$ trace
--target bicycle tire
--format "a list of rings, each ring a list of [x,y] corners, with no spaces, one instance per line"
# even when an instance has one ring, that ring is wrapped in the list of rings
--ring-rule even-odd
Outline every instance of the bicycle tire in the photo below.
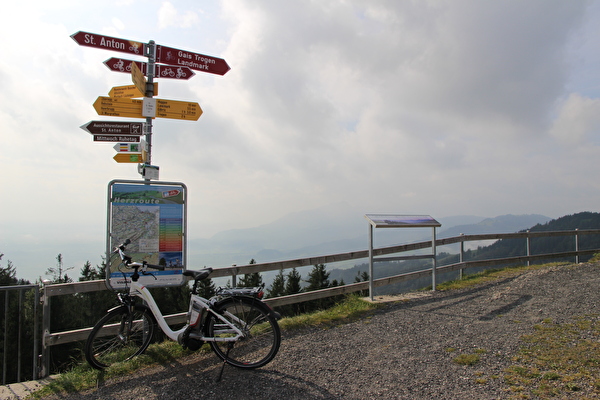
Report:
[[[101,370],[113,364],[129,360],[134,357],[143,353],[149,345],[156,329],[156,323],[151,311],[147,306],[136,304],[133,311],[133,318],[130,319],[129,307],[124,305],[109,311],[93,328],[85,344],[85,356],[87,361],[93,368]],[[131,320],[134,324],[128,329]]]
[[[211,348],[217,356],[230,365],[240,368],[249,369],[262,367],[271,361],[278,352],[281,341],[280,329],[276,320],[267,306],[258,300],[248,297],[235,296],[227,298],[216,303],[214,307],[215,311],[227,318],[227,311],[237,318],[235,322],[228,318],[246,335],[235,342],[222,342],[210,341]],[[228,327],[213,314],[209,312],[205,326],[205,333],[207,337],[222,337],[233,336],[231,332],[227,332]]]

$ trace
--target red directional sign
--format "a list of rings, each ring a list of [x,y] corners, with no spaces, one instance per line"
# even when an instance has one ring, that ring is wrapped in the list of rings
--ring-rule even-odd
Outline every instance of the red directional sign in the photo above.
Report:
[[[195,70],[219,75],[223,75],[231,69],[224,59],[214,57],[182,50],[159,45],[156,45],[156,62],[166,64],[177,66],[185,66]]]
[[[140,42],[117,38],[80,31],[70,36],[80,45],[104,49],[144,56],[144,50],[145,44]]]
[[[184,66],[178,67],[167,65],[155,64],[155,74],[154,78],[189,79],[196,74],[188,67]],[[127,73],[131,74],[131,63],[134,62],[139,67],[143,74],[147,76],[147,72],[148,64],[144,62],[126,60],[119,58],[111,58],[103,62],[109,69],[113,71]]]
[[[92,134],[115,135],[142,135],[144,122],[132,122],[110,121],[91,121],[83,125],[80,128]]]

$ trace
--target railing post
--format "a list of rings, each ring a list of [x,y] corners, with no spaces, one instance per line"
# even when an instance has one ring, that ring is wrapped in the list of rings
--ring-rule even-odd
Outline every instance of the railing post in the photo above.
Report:
[[[49,374],[49,368],[50,364],[49,359],[49,347],[46,341],[47,337],[50,333],[50,298],[47,294],[47,286],[45,283],[43,287],[42,304],[43,302],[42,311],[42,351],[40,363],[40,377],[43,378],[47,377]]]
[[[528,257],[531,256],[530,247],[531,249],[531,239],[529,233],[530,235],[530,230],[527,230],[527,255]],[[530,266],[531,264],[530,260],[528,258],[527,262],[527,266]]]
[[[18,294],[18,326],[17,350],[18,357],[17,358],[17,382],[21,382],[21,373],[22,359],[21,355],[22,345],[22,324],[23,320],[22,316],[23,312],[23,289],[19,289]]]
[[[432,271],[432,290],[435,291],[436,289],[436,269],[437,265],[436,252],[437,254],[436,247],[436,228],[432,227],[432,257],[433,262]]]
[[[460,233],[461,241],[460,239],[460,244],[459,263],[461,263],[461,265],[464,261],[464,234],[462,233]],[[464,268],[461,268],[459,271],[459,279],[462,280],[464,276]]]
[[[233,268],[232,271],[232,287],[235,288],[236,286],[237,273],[238,269],[237,268]],[[236,267],[236,264],[232,264],[232,267]]]
[[[369,228],[369,296],[372,302],[374,299],[374,287],[373,280],[374,282],[373,263],[374,263],[373,256],[373,227],[370,223],[368,224]]]
[[[34,301],[33,310],[34,330],[33,339],[34,337],[33,350],[33,368],[32,379],[37,381],[38,377],[39,358],[38,349],[38,337],[39,331],[38,313],[40,297],[39,290],[39,286],[34,287]]]
[[[7,289],[5,292],[5,299],[4,316],[5,314],[4,323],[4,334],[3,357],[3,366],[7,366],[7,346],[8,336],[7,332],[8,328],[8,314],[9,306],[8,308],[9,297],[9,293]],[[6,372],[7,374],[6,368],[3,368],[2,383],[4,386],[6,383]]]
[[[578,232],[579,230],[577,227],[575,230],[575,248],[576,252],[580,252],[579,251],[579,236]],[[575,259],[575,263],[578,264],[579,262],[579,254],[577,253]]]

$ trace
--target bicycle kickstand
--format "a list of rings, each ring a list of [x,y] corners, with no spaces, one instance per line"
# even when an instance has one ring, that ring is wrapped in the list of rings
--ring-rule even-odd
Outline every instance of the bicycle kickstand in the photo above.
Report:
[[[226,360],[223,360],[221,368],[215,380],[217,383],[221,381],[222,375],[226,364],[227,364]],[[226,357],[228,357],[230,350],[233,348],[234,344],[233,342],[229,342],[227,348]]]

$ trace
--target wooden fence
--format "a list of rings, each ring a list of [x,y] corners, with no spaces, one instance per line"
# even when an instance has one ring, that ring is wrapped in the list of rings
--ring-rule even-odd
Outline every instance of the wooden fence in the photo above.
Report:
[[[370,287],[380,287],[400,282],[426,277],[435,278],[435,274],[471,268],[523,263],[529,263],[537,261],[557,258],[572,257],[578,262],[580,256],[589,255],[600,252],[600,249],[579,250],[579,237],[583,235],[600,235],[600,229],[578,230],[570,231],[525,232],[502,234],[488,234],[464,235],[436,240],[436,247],[444,246],[460,243],[459,263],[430,268],[377,279],[370,277],[371,281],[356,283],[325,289],[266,299],[266,303],[273,307],[297,303],[366,290]],[[51,332],[50,309],[50,299],[55,296],[107,290],[105,280],[47,285],[43,286],[43,331],[41,377],[47,376],[49,367],[49,346],[85,340],[92,328],[87,328],[61,332]],[[369,258],[369,249],[351,252],[297,259],[214,269],[211,278],[230,277],[234,286],[237,275],[281,270],[321,264],[328,264],[351,260]],[[527,240],[527,255],[521,256],[486,260],[464,261],[464,242],[522,238]],[[556,236],[574,236],[574,251],[531,255],[531,238]],[[373,256],[377,256],[421,250],[432,246],[432,240],[373,249]],[[166,316],[167,321],[172,324],[185,322],[186,312]]]

